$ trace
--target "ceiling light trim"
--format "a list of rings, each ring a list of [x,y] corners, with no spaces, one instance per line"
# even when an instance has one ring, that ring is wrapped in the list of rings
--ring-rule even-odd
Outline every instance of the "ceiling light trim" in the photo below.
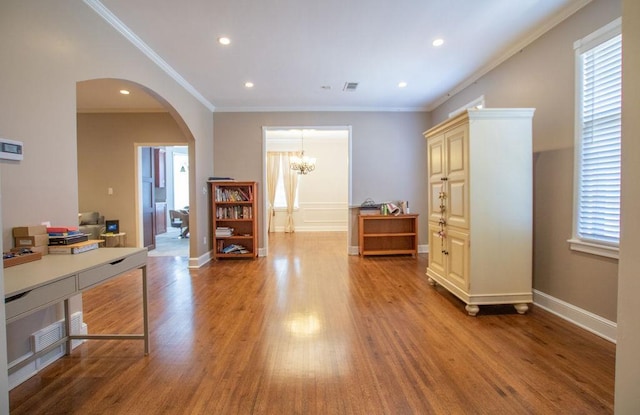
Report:
[[[201,94],[187,81],[139,37],[98,0],[82,0],[109,24],[126,38],[131,43],[147,56],[153,62],[175,81],[180,85],[195,98],[212,112],[214,112],[216,107]]]
[[[513,56],[521,51],[540,37],[590,3],[593,0],[581,0],[573,3],[558,12],[558,13],[539,25],[528,34],[524,36],[522,40],[516,43],[500,56],[492,60],[450,91],[446,94],[435,100],[426,106],[426,110],[430,112],[434,110],[454,96],[472,84],[492,70]]]

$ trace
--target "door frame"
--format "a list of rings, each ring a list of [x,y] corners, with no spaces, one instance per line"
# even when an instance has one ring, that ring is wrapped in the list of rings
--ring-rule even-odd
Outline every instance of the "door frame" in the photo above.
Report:
[[[135,238],[137,247],[143,247],[144,242],[143,227],[142,194],[140,187],[142,176],[141,164],[143,147],[187,147],[187,154],[190,154],[191,143],[179,142],[170,142],[168,143],[134,143],[134,158],[135,180],[134,189],[135,195],[134,199],[135,217]],[[189,251],[187,256],[189,256],[191,251],[192,238],[189,238]],[[189,183],[189,189],[191,189],[191,183]]]
[[[268,192],[267,185],[267,132],[277,130],[319,130],[328,131],[335,130],[347,132],[347,151],[348,155],[347,178],[348,186],[347,205],[347,245],[345,248],[348,254],[352,254],[350,247],[352,232],[352,216],[350,210],[352,203],[352,126],[348,125],[328,126],[321,126],[300,125],[296,126],[262,126],[262,184],[261,189],[263,202],[262,207],[262,235],[263,247],[259,249],[259,256],[268,256],[269,235],[268,228],[269,201],[267,196]]]

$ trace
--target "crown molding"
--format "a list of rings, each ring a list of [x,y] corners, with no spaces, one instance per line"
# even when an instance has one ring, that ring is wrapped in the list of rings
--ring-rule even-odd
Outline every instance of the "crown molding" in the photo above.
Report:
[[[457,94],[500,65],[532,43],[544,34],[571,16],[591,2],[593,0],[577,0],[564,8],[558,13],[534,29],[521,40],[506,50],[503,54],[492,60],[446,94],[435,100],[426,107],[426,111],[431,112]]]
[[[82,0],[109,24],[120,33],[131,43],[143,53],[152,61],[195,98],[212,112],[215,112],[215,106],[202,95],[187,81],[139,37],[98,0]]]
[[[399,107],[395,108],[381,107],[222,107],[218,106],[214,111],[219,113],[230,112],[238,113],[241,112],[426,112],[429,110],[425,107]]]

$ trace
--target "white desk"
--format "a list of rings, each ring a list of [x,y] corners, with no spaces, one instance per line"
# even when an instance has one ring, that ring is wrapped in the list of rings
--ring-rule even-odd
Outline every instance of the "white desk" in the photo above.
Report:
[[[144,354],[149,355],[149,336],[146,264],[147,256],[147,248],[100,248],[79,254],[52,254],[44,256],[41,260],[31,262],[4,269],[4,280],[6,323],[10,323],[38,310],[63,302],[64,306],[65,337],[32,356],[9,367],[9,373],[13,372],[65,342],[67,355],[71,350],[71,341],[77,339],[144,340]],[[70,321],[69,298],[81,293],[126,272],[135,269],[142,269],[143,299],[143,334],[104,334],[86,335],[70,334]]]

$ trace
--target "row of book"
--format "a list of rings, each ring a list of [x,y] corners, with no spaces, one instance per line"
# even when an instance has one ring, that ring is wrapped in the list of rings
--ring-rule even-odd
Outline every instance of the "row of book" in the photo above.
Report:
[[[247,187],[244,188],[240,187],[234,188],[220,187],[215,187],[215,200],[219,202],[248,202],[253,200],[252,187]]]
[[[252,206],[227,206],[225,207],[218,207],[216,210],[216,219],[252,219]]]

